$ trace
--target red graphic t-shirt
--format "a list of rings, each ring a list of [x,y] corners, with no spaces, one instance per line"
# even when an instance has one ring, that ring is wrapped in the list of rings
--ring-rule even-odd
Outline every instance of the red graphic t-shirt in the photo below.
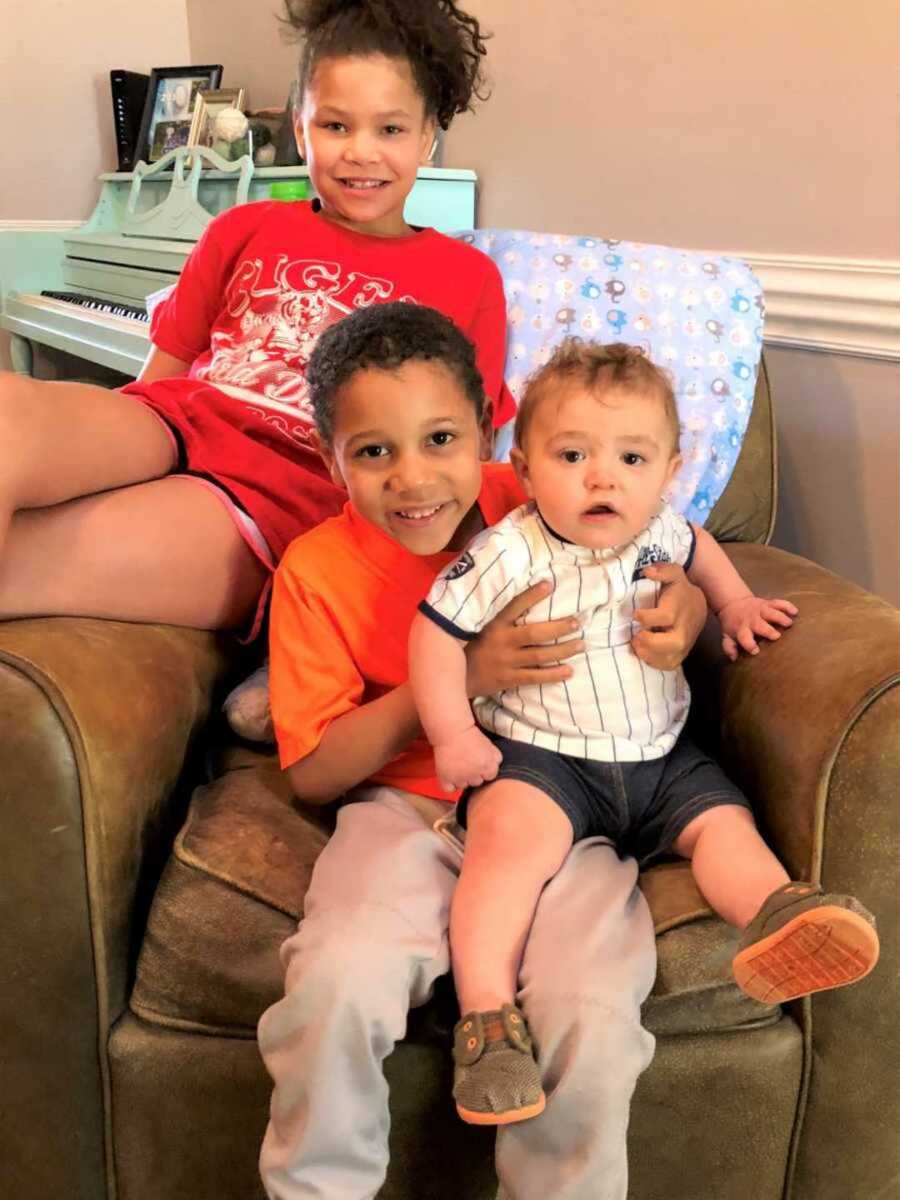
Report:
[[[487,394],[494,402],[496,426],[514,416],[514,403],[503,383],[506,327],[505,296],[496,266],[475,248],[428,228],[400,238],[382,238],[350,231],[327,220],[309,202],[291,203],[272,201],[233,207],[210,223],[184,267],[175,291],[152,314],[151,339],[157,347],[192,364],[187,375],[249,406],[253,413],[294,441],[306,442],[313,421],[307,399],[306,366],[321,332],[356,309],[378,303],[402,301],[430,305],[447,314],[474,343]]]

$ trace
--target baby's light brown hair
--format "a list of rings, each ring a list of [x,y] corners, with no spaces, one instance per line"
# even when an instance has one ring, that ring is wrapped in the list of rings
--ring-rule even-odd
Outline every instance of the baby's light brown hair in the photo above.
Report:
[[[603,344],[569,336],[558,346],[549,360],[530,377],[525,387],[518,409],[514,432],[515,445],[522,449],[535,411],[543,399],[565,387],[575,385],[599,396],[609,388],[621,388],[639,393],[658,395],[664,407],[666,419],[672,435],[672,455],[680,451],[680,426],[674,392],[668,375],[651,361],[639,348],[622,343]]]

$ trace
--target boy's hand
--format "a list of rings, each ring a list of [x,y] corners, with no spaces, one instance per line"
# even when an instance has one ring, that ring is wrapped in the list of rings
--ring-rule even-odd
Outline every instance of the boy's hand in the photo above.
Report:
[[[467,693],[469,697],[494,694],[502,690],[524,685],[554,683],[570,677],[573,669],[560,661],[584,651],[584,642],[579,638],[555,644],[555,639],[568,638],[580,629],[579,623],[574,617],[525,625],[515,623],[532,606],[550,594],[553,585],[542,581],[519,594],[466,646],[467,664]]]
[[[781,599],[766,599],[750,595],[727,603],[719,610],[718,615],[722,630],[722,644],[724,652],[731,661],[737,660],[740,647],[752,656],[759,653],[756,637],[763,637],[769,640],[778,640],[781,634],[776,625],[786,628],[791,626],[798,610],[794,603]]]
[[[635,654],[651,667],[666,671],[676,669],[690,652],[706,621],[707,605],[703,592],[689,581],[682,567],[672,563],[645,566],[643,570],[644,577],[662,584],[658,607],[651,609],[637,609],[633,619],[644,627],[632,638],[631,646]]]
[[[437,776],[444,790],[451,792],[462,788],[478,786],[495,778],[502,759],[501,753],[476,725],[472,725],[449,741],[434,747],[435,767]]]

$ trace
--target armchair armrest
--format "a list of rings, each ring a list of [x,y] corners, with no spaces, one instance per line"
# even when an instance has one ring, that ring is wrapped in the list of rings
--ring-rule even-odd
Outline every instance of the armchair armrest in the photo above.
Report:
[[[873,784],[879,801],[870,786],[861,802],[887,820],[900,780],[900,729],[897,706],[900,690],[900,610],[805,559],[765,546],[734,544],[723,547],[756,594],[783,597],[796,603],[800,611],[793,627],[776,643],[763,643],[760,654],[729,664],[721,652],[717,622],[711,619],[688,664],[696,712],[708,730],[717,730],[721,760],[751,796],[762,824],[792,875],[818,879],[822,872],[826,833],[836,799],[834,788],[850,738],[864,736],[879,765]],[[826,865],[833,884],[845,857],[855,854],[852,846],[834,847]]]
[[[720,651],[718,629],[708,628],[689,664],[696,712],[719,737],[721,762],[752,799],[763,830],[793,877],[820,880],[830,890],[855,894],[876,916],[883,951],[871,977],[855,986],[821,994],[797,1006],[806,1042],[803,1097],[792,1160],[794,1200],[844,1200],[850,1196],[887,1196],[900,1176],[900,1142],[895,1135],[900,1116],[900,1036],[895,1015],[900,1007],[900,896],[897,871],[900,821],[900,610],[804,559],[763,546],[732,545],[726,551],[757,594],[786,597],[801,610],[793,627],[778,643],[764,645],[759,655],[729,665]]]
[[[125,1007],[134,949],[135,898],[148,860],[161,852],[160,835],[172,822],[171,802],[190,742],[208,715],[211,693],[227,667],[227,640],[191,630],[80,619],[54,618],[0,623],[0,774],[3,811],[0,863],[5,913],[0,926],[0,1028],[4,1029],[0,1156],[11,1173],[10,1190],[22,1196],[64,1194],[80,1200],[103,1193],[105,1049],[108,1030]]]

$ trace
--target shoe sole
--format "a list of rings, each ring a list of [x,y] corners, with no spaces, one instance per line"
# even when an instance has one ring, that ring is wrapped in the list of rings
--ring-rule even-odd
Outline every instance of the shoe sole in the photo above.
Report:
[[[538,1115],[545,1110],[546,1098],[542,1091],[538,1101],[531,1105],[499,1113],[491,1112],[479,1112],[467,1109],[457,1104],[457,1112],[464,1122],[475,1125],[505,1125],[529,1119]]]
[[[839,906],[826,905],[799,915],[772,934],[739,952],[731,963],[735,980],[746,994],[766,1004],[780,1004],[815,992],[832,989],[854,983],[869,973],[879,959],[879,942],[873,926],[857,913]]]

